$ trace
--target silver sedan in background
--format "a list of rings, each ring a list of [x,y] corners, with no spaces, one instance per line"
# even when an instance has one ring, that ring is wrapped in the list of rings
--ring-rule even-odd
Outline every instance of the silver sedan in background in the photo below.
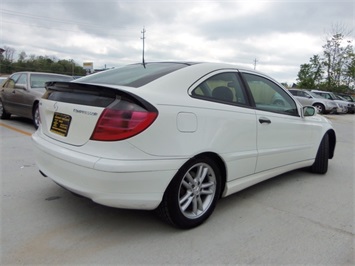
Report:
[[[69,81],[73,80],[73,77],[66,75],[55,74],[51,73],[29,72],[18,72],[13,74],[1,85],[0,92],[0,119],[9,119],[12,114],[31,119],[33,120],[34,127],[37,129],[39,124],[39,120],[38,103],[45,91],[45,83],[49,81]]]
[[[333,101],[325,98],[310,91],[305,89],[296,89],[292,88],[294,89],[289,89],[289,92],[304,106],[310,105],[315,107],[320,114],[334,113],[338,112],[338,107],[340,111],[340,109],[337,104]]]

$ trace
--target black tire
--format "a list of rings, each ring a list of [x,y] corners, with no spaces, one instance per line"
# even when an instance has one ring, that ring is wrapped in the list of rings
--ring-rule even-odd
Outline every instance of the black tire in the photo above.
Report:
[[[178,228],[189,229],[197,226],[203,223],[213,212],[220,194],[221,188],[221,176],[220,171],[214,161],[206,157],[190,159],[177,173],[169,185],[157,210],[158,215],[167,222]]]
[[[323,114],[325,114],[325,107],[321,104],[317,103],[313,105],[316,109],[317,109],[318,113]]]
[[[324,174],[326,173],[328,169],[329,151],[329,135],[327,134],[325,134],[321,142],[317,152],[316,158],[314,163],[311,167],[311,170],[313,173]]]
[[[6,112],[6,111],[1,99],[0,100],[0,118],[4,120],[7,119],[9,119],[11,116],[11,114]]]
[[[34,103],[36,104],[34,105],[32,115],[33,115],[33,119],[32,119],[34,127],[36,128],[34,129],[38,129],[40,122],[39,112],[38,103]]]

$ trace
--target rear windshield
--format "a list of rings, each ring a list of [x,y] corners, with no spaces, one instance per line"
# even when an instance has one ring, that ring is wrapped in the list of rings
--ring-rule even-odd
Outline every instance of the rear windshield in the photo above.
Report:
[[[143,64],[134,64],[123,67],[105,71],[95,74],[91,75],[75,80],[75,82],[82,83],[106,84],[115,85],[127,86],[132,87],[140,87],[148,83],[165,75],[192,64],[188,63],[168,63],[146,63],[144,68]]]
[[[45,88],[45,83],[51,81],[71,81],[74,79],[70,76],[66,76],[56,75],[47,74],[33,73],[30,76],[30,80],[31,88],[34,89],[41,88]]]

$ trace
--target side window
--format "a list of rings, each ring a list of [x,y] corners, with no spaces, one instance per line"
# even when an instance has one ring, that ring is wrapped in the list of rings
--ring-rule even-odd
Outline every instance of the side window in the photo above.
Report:
[[[21,74],[21,75],[18,80],[17,79],[16,85],[21,85],[26,86],[27,82],[27,74]]]
[[[323,94],[326,99],[332,100],[334,99],[330,96],[332,95],[327,94]]]
[[[331,99],[330,95],[329,95],[325,93],[317,92],[315,93],[322,97],[326,99],[331,100]]]
[[[291,115],[298,115],[297,107],[293,99],[280,87],[275,83],[266,78],[256,75],[244,73],[242,74],[246,81],[250,90],[255,103],[257,109],[267,111]]]
[[[299,91],[299,96],[307,98],[308,96],[308,94],[302,91]]]
[[[240,104],[244,105],[248,104],[246,95],[236,74],[231,72],[218,74],[209,78],[196,87],[192,92],[192,96],[198,98],[202,98],[208,100],[226,103],[233,104]]]
[[[50,80],[49,78],[44,75],[40,74],[31,74],[30,79],[30,85],[32,89],[41,88],[45,87],[45,82]]]
[[[295,96],[302,97],[307,97],[307,94],[305,92],[301,91],[293,90],[289,90],[290,93]]]

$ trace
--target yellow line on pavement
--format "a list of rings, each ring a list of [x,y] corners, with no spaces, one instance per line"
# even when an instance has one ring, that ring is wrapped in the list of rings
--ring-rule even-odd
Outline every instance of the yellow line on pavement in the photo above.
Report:
[[[0,126],[2,126],[17,132],[25,135],[30,136],[32,135],[32,133],[21,130],[12,126],[6,125],[7,124],[0,123]]]

